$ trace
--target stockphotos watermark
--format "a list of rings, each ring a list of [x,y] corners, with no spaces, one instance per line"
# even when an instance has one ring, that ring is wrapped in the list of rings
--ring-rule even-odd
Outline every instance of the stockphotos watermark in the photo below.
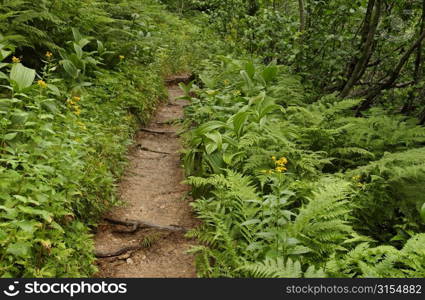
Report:
[[[72,297],[79,294],[127,294],[127,283],[108,283],[103,281],[99,283],[88,283],[83,281],[76,283],[57,283],[59,282],[49,283],[45,282],[41,283],[37,281],[22,283],[22,287],[19,281],[14,281],[14,283],[9,285],[3,292],[5,296],[14,297],[20,294],[57,294],[68,295]]]

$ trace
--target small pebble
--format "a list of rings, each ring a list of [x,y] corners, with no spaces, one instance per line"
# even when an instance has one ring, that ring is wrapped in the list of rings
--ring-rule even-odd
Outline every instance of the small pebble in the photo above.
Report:
[[[126,260],[127,264],[132,264],[135,262],[130,258],[129,258]]]

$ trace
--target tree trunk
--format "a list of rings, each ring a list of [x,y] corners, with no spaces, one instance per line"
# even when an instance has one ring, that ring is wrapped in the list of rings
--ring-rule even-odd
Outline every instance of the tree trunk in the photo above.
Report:
[[[347,97],[353,88],[361,78],[366,70],[373,52],[374,48],[374,39],[381,15],[382,0],[370,0],[368,4],[368,10],[365,17],[362,33],[361,44],[360,49],[360,58],[354,58],[352,62],[350,67],[348,68],[351,73],[346,75],[349,75],[347,82],[346,82],[340,95],[343,98]]]
[[[299,5],[299,9],[300,25],[299,30],[300,32],[304,32],[305,30],[306,19],[305,14],[305,9],[304,0],[298,0]]]
[[[423,43],[422,40],[418,47],[416,53],[415,68],[413,78],[415,87],[409,92],[408,98],[406,102],[403,107],[401,112],[406,114],[412,110],[415,97],[415,95],[418,90],[416,86],[420,81],[421,80],[423,71],[422,70],[422,57]],[[422,5],[422,12],[420,29],[420,33],[424,32],[425,30],[425,0],[423,0]]]

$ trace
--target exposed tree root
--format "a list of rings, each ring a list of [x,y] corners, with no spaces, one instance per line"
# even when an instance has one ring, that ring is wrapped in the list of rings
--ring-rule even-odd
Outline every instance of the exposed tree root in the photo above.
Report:
[[[135,245],[133,246],[126,246],[115,251],[108,252],[96,251],[94,253],[97,258],[103,258],[114,257],[119,256],[126,253],[130,251],[137,251],[142,249],[146,247],[142,245]]]
[[[185,83],[186,84],[193,80],[193,75],[191,74],[184,74],[186,75],[179,76],[175,76],[168,78],[165,80],[166,84],[170,86],[171,85],[176,85],[181,82]]]
[[[143,221],[131,220],[118,220],[111,218],[107,217],[103,219],[113,224],[127,226],[127,227],[131,227],[131,229],[124,231],[117,231],[115,232],[126,233],[133,233],[141,229],[149,228],[153,228],[153,229],[170,231],[177,232],[183,232],[183,233],[187,231],[187,229],[183,227],[171,225],[169,226],[159,225]]]
[[[139,149],[144,151],[156,153],[161,154],[165,154],[169,155],[174,153],[168,152],[166,152],[154,150],[143,146],[140,144],[136,146],[140,147],[139,148]]]
[[[154,134],[170,134],[175,135],[176,133],[177,132],[171,131],[165,131],[155,130],[143,128],[141,128],[140,131],[141,131]]]

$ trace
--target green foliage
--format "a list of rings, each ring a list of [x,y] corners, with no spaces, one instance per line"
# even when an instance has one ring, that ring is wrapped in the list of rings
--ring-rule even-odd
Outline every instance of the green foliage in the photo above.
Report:
[[[197,238],[204,244],[191,250],[197,254],[198,273],[202,276],[213,277],[406,277],[422,276],[424,267],[422,259],[424,216],[423,128],[418,126],[409,118],[390,114],[382,109],[371,109],[364,118],[355,118],[353,110],[362,99],[340,99],[333,93],[312,102],[305,92],[297,77],[291,75],[285,67],[273,64],[266,66],[251,60],[235,60],[230,57],[219,56],[204,63],[204,68],[193,85],[181,87],[185,90],[185,97],[193,102],[186,110],[188,130],[185,134],[186,146],[184,161],[195,202],[191,205],[204,223],[188,235]]]
[[[322,278],[327,276],[321,269],[317,270],[311,265],[304,273],[301,268],[301,264],[297,261],[294,262],[289,258],[285,264],[282,258],[276,258],[275,260],[267,259],[263,262],[255,264],[244,266],[243,269],[249,272],[250,276],[257,278]]]
[[[186,70],[188,57],[183,55],[190,38],[177,34],[181,28],[193,29],[169,13],[161,17],[163,9],[150,1],[93,1],[67,0],[63,1],[40,1],[36,3],[25,1],[4,1],[0,7],[2,31],[0,38],[0,271],[0,277],[85,277],[95,274],[92,234],[92,230],[101,214],[117,203],[115,186],[125,167],[127,150],[140,123],[147,122],[159,101],[166,98],[163,76],[178,70]],[[161,47],[163,55],[151,56]],[[146,246],[153,241],[145,241]]]

